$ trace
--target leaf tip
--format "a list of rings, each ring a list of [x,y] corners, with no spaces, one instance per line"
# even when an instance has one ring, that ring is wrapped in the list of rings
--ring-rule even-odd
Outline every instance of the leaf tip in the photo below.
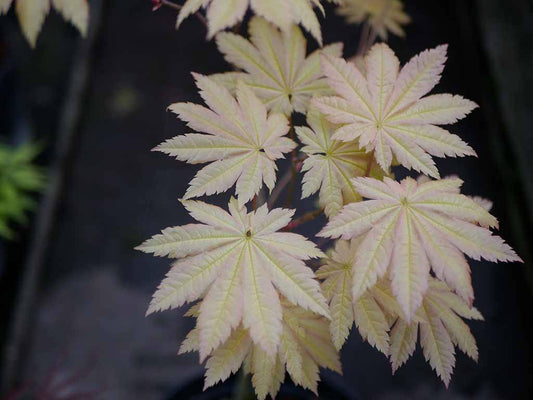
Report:
[[[445,43],[436,47],[435,50],[436,50],[440,53],[442,53],[444,57],[446,57],[448,52],[449,44]]]
[[[145,313],[145,317],[147,317],[154,313],[158,311],[157,307],[153,304],[151,303],[148,308],[146,312]]]

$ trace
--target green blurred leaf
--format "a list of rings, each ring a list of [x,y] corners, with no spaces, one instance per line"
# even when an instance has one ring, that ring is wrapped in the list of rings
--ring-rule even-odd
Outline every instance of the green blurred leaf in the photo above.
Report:
[[[37,143],[27,142],[15,148],[0,143],[0,237],[10,240],[14,238],[14,233],[11,226],[15,223],[20,224],[26,224],[28,221],[27,213],[36,208],[37,202],[34,200],[32,192],[41,192],[46,186],[47,181],[46,175],[43,169],[32,163],[42,150],[43,146]]]

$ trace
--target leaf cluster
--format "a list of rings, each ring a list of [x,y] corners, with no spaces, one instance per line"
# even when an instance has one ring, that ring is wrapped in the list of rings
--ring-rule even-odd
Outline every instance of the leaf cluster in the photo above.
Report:
[[[7,239],[14,239],[14,232],[12,228],[13,223],[23,224],[27,222],[27,212],[35,208],[36,204],[30,192],[39,192],[46,186],[46,179],[45,174],[42,169],[34,165],[33,162],[41,150],[40,146],[29,141],[14,148],[0,143],[0,237]]]
[[[327,45],[309,53],[299,22],[313,34],[315,29],[296,19],[286,25],[274,16],[276,1],[261,2],[240,1],[231,14],[215,12],[222,2],[189,0],[182,10],[181,17],[206,7],[211,36],[241,19],[249,5],[258,15],[249,20],[249,38],[223,31],[214,38],[221,53],[236,70],[211,76],[193,75],[204,105],[180,102],[168,107],[192,130],[161,143],[155,149],[190,164],[205,164],[191,181],[181,203],[198,223],[167,228],[138,247],[142,251],[175,259],[168,274],[154,294],[148,313],[196,302],[189,314],[196,318],[196,325],[184,342],[180,352],[198,351],[202,362],[206,362],[206,388],[242,368],[250,373],[258,398],[275,395],[287,371],[295,383],[316,392],[320,366],[340,372],[337,350],[341,349],[354,324],[361,337],[388,357],[394,371],[407,361],[419,341],[427,361],[447,386],[451,380],[456,347],[477,361],[478,352],[475,340],[463,319],[481,320],[481,314],[473,306],[474,295],[467,258],[507,262],[522,261],[509,245],[490,230],[499,228],[497,219],[489,213],[490,201],[461,194],[462,181],[454,176],[441,179],[434,157],[476,156],[474,150],[458,136],[448,131],[448,126],[464,118],[478,106],[474,102],[453,94],[429,94],[440,80],[448,53],[445,45],[424,51],[402,66],[391,48],[383,42],[375,45],[353,63],[341,58],[341,44]],[[301,172],[301,199],[317,195],[318,209],[294,219],[297,211],[276,207],[277,196],[287,182],[297,183],[297,172]],[[334,239],[333,248],[325,254],[311,240],[290,231],[323,211],[328,221],[317,235],[323,243]],[[393,1],[391,19],[381,19],[380,35],[388,29],[401,34],[399,24],[407,21],[398,1]],[[192,199],[234,190],[227,209]],[[401,167],[424,174],[396,181],[392,168]],[[289,171],[278,181],[278,160],[289,158]],[[293,127],[293,114],[304,114],[307,124]],[[316,272],[306,264],[319,257],[323,261]],[[318,1],[292,2],[286,4],[318,5]]]

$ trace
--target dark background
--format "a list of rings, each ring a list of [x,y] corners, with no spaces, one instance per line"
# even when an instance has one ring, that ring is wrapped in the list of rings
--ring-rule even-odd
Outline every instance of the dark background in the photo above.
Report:
[[[16,241],[0,243],[0,278],[3,393],[32,384],[58,398],[65,392],[101,399],[162,399],[203,372],[194,355],[175,356],[180,343],[192,324],[178,310],[143,318],[151,294],[168,269],[168,262],[133,251],[133,247],[164,227],[191,222],[177,201],[197,169],[150,150],[163,140],[185,131],[185,126],[165,109],[176,101],[199,101],[189,72],[212,73],[230,70],[212,42],[205,42],[205,27],[191,16],[177,32],[174,28],[176,13],[166,8],[151,14],[150,0],[91,0],[92,32],[85,41],[53,11],[47,19],[35,50],[31,50],[22,37],[13,11],[0,19],[0,134],[3,141],[16,144],[30,137],[44,140],[47,148],[38,161],[49,169],[51,184],[40,209]],[[449,59],[441,82],[434,91],[460,94],[475,101],[482,107],[451,129],[474,147],[480,158],[436,160],[442,175],[457,174],[465,181],[464,192],[493,199],[493,212],[501,221],[500,233],[526,261],[525,265],[471,262],[476,302],[487,321],[470,324],[481,352],[478,365],[459,353],[450,389],[446,390],[417,349],[414,357],[392,377],[388,360],[353,333],[342,351],[344,377],[323,373],[323,378],[352,398],[432,398],[525,399],[532,397],[532,278],[531,235],[533,207],[532,127],[533,5],[525,0],[406,0],[406,9],[413,21],[406,29],[406,39],[392,37],[389,43],[403,62],[424,49],[449,42]],[[344,41],[346,57],[356,52],[360,29],[343,24],[329,6],[323,28],[325,42]],[[309,235],[316,233],[321,220],[302,228]]]

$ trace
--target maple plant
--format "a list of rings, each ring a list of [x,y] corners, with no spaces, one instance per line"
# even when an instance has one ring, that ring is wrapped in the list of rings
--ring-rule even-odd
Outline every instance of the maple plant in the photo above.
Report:
[[[316,393],[320,366],[341,372],[339,353],[354,324],[361,337],[389,358],[394,371],[408,360],[419,341],[425,357],[445,385],[449,384],[455,362],[455,347],[477,361],[479,349],[464,319],[483,320],[475,306],[467,257],[497,262],[521,261],[513,250],[490,230],[499,227],[496,218],[489,213],[491,201],[460,194],[462,182],[458,177],[441,177],[433,157],[476,156],[475,151],[459,137],[442,128],[467,116],[478,105],[460,96],[448,94],[427,94],[438,84],[447,58],[445,45],[421,52],[403,66],[386,43],[387,32],[403,36],[402,25],[410,21],[399,0],[337,0],[338,12],[350,22],[364,23],[359,51],[347,61],[342,56],[342,43],[323,45],[317,11],[324,13],[320,0],[188,0],[181,4],[155,0],[156,9],[164,4],[179,11],[177,26],[193,13],[207,24],[207,39],[214,38],[220,52],[236,70],[207,76],[192,73],[204,105],[182,102],[168,106],[192,130],[165,141],[154,149],[191,164],[202,164],[180,201],[196,222],[167,228],[136,248],[142,251],[174,259],[169,272],[153,295],[147,314],[192,304],[186,315],[196,319],[196,324],[179,349],[181,353],[195,351],[206,364],[205,388],[224,380],[240,369],[250,374],[258,399],[276,395],[287,371],[293,382]],[[324,212],[328,220],[315,241],[291,231]],[[301,198],[317,195],[317,210],[306,210],[292,195],[301,175]],[[235,193],[223,208],[195,199],[230,191]],[[307,55],[307,41],[300,25],[314,38],[320,48]],[[248,37],[224,30],[248,21]],[[411,170],[415,176],[396,181],[392,168]],[[306,115],[307,125],[293,126],[295,113]],[[283,159],[289,160],[288,172],[277,173]],[[280,192],[288,192],[285,208],[279,205]]]

